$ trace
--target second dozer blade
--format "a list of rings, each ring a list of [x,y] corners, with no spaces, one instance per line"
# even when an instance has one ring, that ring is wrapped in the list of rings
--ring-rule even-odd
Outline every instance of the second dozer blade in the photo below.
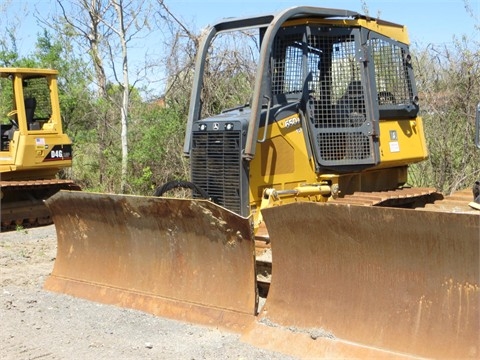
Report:
[[[254,244],[249,220],[205,200],[191,200],[61,191],[46,202],[52,214],[57,233],[57,256],[51,276],[46,280],[45,289],[105,303],[138,309],[166,317],[241,331],[254,317],[258,301],[255,279]]]
[[[270,234],[272,253],[272,282],[260,322],[247,338],[257,345],[267,345],[278,349],[287,343],[288,351],[306,357],[338,356],[347,357],[364,357],[367,351],[385,351],[381,357],[405,355],[434,358],[478,358],[480,354],[479,340],[480,328],[480,215],[421,211],[401,209],[307,203],[295,203],[266,209],[262,212]],[[306,335],[301,342],[292,341],[302,333]],[[285,339],[281,334],[280,329],[284,329]]]

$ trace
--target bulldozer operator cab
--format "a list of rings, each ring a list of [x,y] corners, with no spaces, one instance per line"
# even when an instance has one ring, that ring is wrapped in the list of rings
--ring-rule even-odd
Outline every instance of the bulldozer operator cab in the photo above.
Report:
[[[426,159],[427,153],[421,118],[418,117],[418,101],[408,44],[408,36],[403,26],[379,20],[370,19],[357,13],[343,10],[295,7],[276,15],[223,22],[211,28],[200,47],[191,99],[184,151],[191,159],[191,177],[193,182],[208,193],[215,202],[245,216],[249,215],[252,207],[258,206],[264,196],[265,189],[273,188],[278,192],[298,194],[301,184],[327,185],[320,192],[325,199],[332,195],[333,186],[345,194],[357,191],[381,191],[397,188],[407,181],[407,165]],[[253,41],[250,51],[259,50],[246,64],[256,64],[250,74],[241,74],[243,68],[238,68],[232,79],[250,79],[251,91],[246,105],[227,110],[220,114],[213,114],[202,106],[201,96],[206,93],[204,86],[213,80],[204,74],[214,73],[214,41],[237,31],[246,34],[247,41]],[[238,45],[241,41],[236,37],[230,42]]]
[[[299,103],[299,108],[306,116],[313,152],[317,167],[342,172],[363,169],[380,163],[379,143],[376,136],[379,132],[379,119],[408,117],[415,117],[418,109],[414,102],[415,91],[408,61],[408,48],[398,42],[360,27],[335,27],[320,24],[315,26],[307,25],[281,28],[274,40],[271,59],[271,72],[272,96],[279,103],[292,100]]]
[[[46,170],[41,177],[50,178],[59,168],[71,166],[72,153],[71,148],[71,142],[67,135],[63,133],[59,107],[57,77],[58,71],[49,69],[11,68],[0,68],[0,113],[2,117],[0,124],[0,171],[4,180],[11,178],[24,178],[28,171],[36,171],[36,176],[32,172],[32,177],[38,177],[40,168]]]
[[[13,76],[1,77],[1,85],[3,101],[2,102],[2,111],[8,120],[2,121],[1,128],[1,134],[2,138],[1,147],[1,151],[8,151],[10,142],[13,138],[15,131],[20,131],[20,122],[25,130],[40,130],[43,124],[50,119],[52,111],[48,81],[45,76],[24,77],[22,80],[22,96],[18,96],[15,92],[13,84]],[[20,102],[23,97],[23,104]],[[37,98],[40,100],[38,103]]]

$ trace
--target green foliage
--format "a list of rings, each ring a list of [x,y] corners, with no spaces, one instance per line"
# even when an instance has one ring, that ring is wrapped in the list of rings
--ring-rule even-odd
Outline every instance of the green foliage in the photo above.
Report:
[[[62,44],[58,41],[54,41],[47,30],[44,30],[43,35],[37,38],[36,49],[37,47],[36,55],[43,65],[47,67],[51,67],[60,70],[58,65],[63,65],[64,60],[61,56],[65,54],[64,53]]]
[[[16,43],[16,38],[14,32],[11,30],[7,30],[5,36],[6,37],[0,37],[0,65],[6,67],[10,67],[18,61],[19,56]]]
[[[136,122],[131,121],[129,141],[131,145],[130,156],[131,174],[129,180],[131,187],[131,192],[140,194],[151,195],[156,187],[172,179],[186,180],[188,176],[188,168],[182,155],[182,149],[185,125],[182,113],[171,107],[164,107],[158,104],[153,103],[147,105],[143,104],[138,110]]]
[[[476,105],[480,100],[480,51],[474,51],[476,44],[464,36],[462,39],[455,41],[452,48],[429,48],[416,54],[416,64],[417,84],[422,102],[421,106],[429,154],[429,159],[425,162],[411,167],[410,180],[413,185],[424,186],[433,186],[447,194],[453,191],[469,187],[480,177],[479,159],[480,155],[474,144],[474,122]]]
[[[13,91],[13,86],[11,80],[3,78],[0,78],[0,118],[2,123],[9,123],[8,118],[7,120],[6,114],[14,108],[12,95]]]

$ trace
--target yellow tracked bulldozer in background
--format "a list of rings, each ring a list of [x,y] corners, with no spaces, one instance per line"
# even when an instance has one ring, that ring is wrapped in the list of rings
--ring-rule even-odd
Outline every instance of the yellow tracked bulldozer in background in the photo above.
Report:
[[[47,201],[57,229],[58,251],[53,272],[44,285],[46,289],[107,303],[136,308],[172,318],[232,329],[241,333],[246,342],[303,357],[388,357],[479,358],[479,315],[480,213],[467,205],[472,199],[471,190],[444,197],[433,189],[406,188],[408,166],[428,157],[405,27],[350,11],[310,7],[292,7],[276,14],[221,21],[205,33],[198,52],[184,150],[190,158],[192,199],[60,192]],[[256,76],[252,84],[251,103],[211,116],[203,116],[201,99],[205,77],[215,55],[215,43],[234,33],[256,41],[258,47]],[[263,308],[259,306],[258,269],[261,261],[271,265],[271,278]]]
[[[11,68],[0,68],[0,87],[2,99],[0,110],[9,118],[0,124],[1,143],[0,148],[0,161],[1,221],[2,231],[22,226],[51,223],[50,213],[42,201],[61,189],[79,190],[79,187],[69,180],[58,179],[57,175],[61,168],[72,167],[72,143],[68,136],[63,133],[58,96],[57,77],[58,71],[48,69]]]

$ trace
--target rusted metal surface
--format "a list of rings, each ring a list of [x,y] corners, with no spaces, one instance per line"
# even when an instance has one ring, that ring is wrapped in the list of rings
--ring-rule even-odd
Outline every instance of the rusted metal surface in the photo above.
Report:
[[[273,260],[272,281],[260,321],[244,337],[255,345],[276,344],[280,347],[287,339],[302,338],[294,343],[289,341],[286,350],[302,356],[365,356],[364,351],[378,351],[377,358],[384,351],[396,356],[408,355],[437,358],[480,358],[479,268],[480,215],[419,211],[414,210],[311,203],[295,203],[263,210],[263,214],[270,234]]]
[[[470,189],[459,192],[446,197],[438,193],[432,188],[403,188],[394,190],[377,192],[359,192],[340,198],[329,200],[330,203],[369,206],[395,207],[398,206],[402,207],[406,205],[410,208],[418,206],[426,206],[420,210],[430,210],[435,211],[439,208],[448,209],[454,212],[461,206],[463,212],[476,213],[468,206],[471,196],[471,191]],[[262,292],[267,294],[271,278],[271,252],[269,234],[264,222],[255,234],[256,251],[257,259],[257,282]],[[270,256],[270,260],[266,259],[265,253]],[[434,202],[430,204],[425,205],[429,201]],[[460,202],[458,205],[457,200]]]
[[[138,309],[158,315],[203,324],[224,327],[239,332],[254,318],[258,300],[255,281],[254,242],[249,221],[208,201],[113,195],[61,191],[46,202],[52,214],[57,232],[58,250],[53,272],[44,285],[46,289],[105,303]]]
[[[421,359],[421,357],[403,353],[373,347],[341,339],[330,337],[323,332],[323,329],[299,329],[292,327],[286,328],[279,325],[266,322],[258,322],[247,330],[241,337],[242,341],[258,347],[287,354],[299,359],[379,359],[383,360],[390,359]]]

